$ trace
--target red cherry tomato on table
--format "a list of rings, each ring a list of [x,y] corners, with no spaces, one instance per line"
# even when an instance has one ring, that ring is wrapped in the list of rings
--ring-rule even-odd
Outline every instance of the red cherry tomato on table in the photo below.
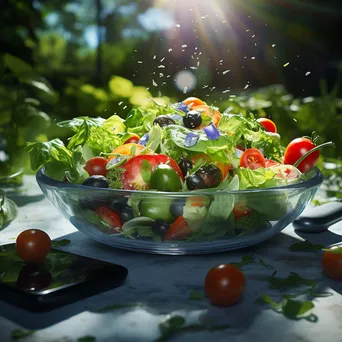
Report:
[[[229,306],[234,304],[238,302],[241,298],[244,292],[246,284],[246,280],[244,275],[239,269],[232,265],[228,264],[222,264],[214,267],[209,271],[205,279],[205,292],[210,301],[215,305],[220,306]]]
[[[277,128],[274,122],[271,120],[267,118],[260,118],[256,120],[264,127],[266,131],[273,133],[277,133]]]
[[[190,108],[188,109],[192,109],[192,107],[200,105],[204,105],[205,103],[205,102],[196,97],[190,97],[186,99],[182,102],[184,103]]]
[[[124,143],[124,144],[133,143],[137,144],[139,142],[140,138],[138,135],[134,134],[132,134],[130,138],[127,139]]]
[[[331,251],[325,251],[322,258],[322,263],[324,272],[328,277],[333,279],[336,280],[342,280],[342,251],[340,246],[339,248],[339,252],[333,250],[336,248],[331,248]]]
[[[26,230],[19,234],[16,240],[16,250],[18,255],[24,262],[29,263],[35,263],[43,261],[51,249],[51,240],[48,234],[41,230],[37,229],[30,229]]]
[[[306,138],[296,138],[290,142],[285,151],[284,156],[284,164],[288,164],[293,165],[305,154],[316,146],[310,139]],[[307,156],[297,167],[302,173],[306,173],[315,166],[319,158],[319,151],[317,150]]]
[[[100,157],[95,157],[88,160],[84,168],[88,173],[91,176],[95,175],[99,175],[106,176],[108,172],[106,168],[108,161],[106,158]]]
[[[265,167],[265,159],[263,155],[259,150],[254,148],[250,148],[243,152],[243,153],[240,158],[240,167],[244,167],[247,168],[247,167],[253,170],[263,167]]]

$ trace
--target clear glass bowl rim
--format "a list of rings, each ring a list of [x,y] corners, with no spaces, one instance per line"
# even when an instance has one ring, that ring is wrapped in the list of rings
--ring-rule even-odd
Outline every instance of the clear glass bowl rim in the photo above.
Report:
[[[198,195],[220,195],[235,194],[235,195],[264,193],[268,191],[275,191],[279,192],[291,190],[303,191],[312,188],[320,186],[323,181],[323,174],[316,166],[313,170],[314,172],[314,176],[308,180],[298,183],[282,186],[270,188],[263,188],[232,191],[225,191],[227,190],[216,191],[204,189],[194,191],[180,192],[145,191],[141,190],[129,190],[105,188],[96,188],[96,190],[123,196],[137,194],[154,195],[172,197],[183,197]],[[47,186],[63,189],[71,189],[94,190],[94,187],[84,185],[80,184],[66,183],[52,179],[44,174],[44,167],[39,169],[36,175],[36,179],[38,183]]]

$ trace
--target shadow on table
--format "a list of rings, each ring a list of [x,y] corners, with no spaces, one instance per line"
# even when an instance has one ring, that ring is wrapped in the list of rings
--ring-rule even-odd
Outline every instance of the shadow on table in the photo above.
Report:
[[[231,335],[239,335],[250,329],[256,320],[267,307],[255,303],[260,293],[269,291],[267,283],[260,281],[260,271],[256,272],[253,264],[246,271],[247,282],[253,280],[255,287],[247,286],[243,301],[235,306],[228,308],[220,308],[209,305],[207,299],[189,300],[190,293],[194,291],[203,291],[203,280],[208,270],[216,264],[240,261],[242,255],[261,255],[265,263],[270,264],[276,263],[278,268],[279,263],[286,267],[286,274],[292,271],[302,273],[307,265],[316,265],[317,278],[321,276],[320,267],[317,263],[318,253],[298,253],[292,252],[287,248],[299,240],[286,234],[281,234],[255,246],[236,251],[208,255],[174,256],[143,254],[116,249],[91,240],[78,231],[60,238],[72,240],[71,244],[61,248],[69,252],[123,265],[128,268],[129,274],[126,283],[120,287],[46,313],[36,313],[26,312],[6,304],[0,305],[0,315],[28,329],[42,329],[50,326],[86,311],[99,314],[107,306],[113,306],[104,312],[115,314],[120,308],[120,313],[132,310],[143,309],[153,314],[164,315],[178,311],[192,312],[201,311],[200,322],[216,325],[229,325],[234,328],[226,331]],[[330,287],[342,295],[342,286],[326,279],[321,282],[317,291],[327,291]],[[324,239],[328,244],[338,240],[338,235],[323,233],[327,235]],[[321,237],[318,242],[310,236],[304,238],[314,243],[324,243]],[[263,329],[274,329],[274,320],[270,320],[269,326],[264,325]],[[292,322],[282,319],[281,324],[291,326]],[[265,275],[271,275],[272,271],[264,269]],[[296,265],[299,271],[292,266]]]

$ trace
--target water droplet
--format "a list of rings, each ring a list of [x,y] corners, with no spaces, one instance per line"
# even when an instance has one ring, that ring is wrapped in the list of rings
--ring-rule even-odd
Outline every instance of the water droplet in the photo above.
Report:
[[[137,61],[137,63],[142,64],[144,62],[140,61]]]
[[[152,81],[152,85],[156,87],[159,85],[153,80]]]
[[[309,71],[305,73],[305,76],[308,76],[312,73]]]
[[[183,94],[186,94],[187,92],[187,87],[184,87],[183,92]]]
[[[228,74],[226,73],[230,72],[230,70],[226,70],[222,72],[223,75]]]
[[[290,63],[288,62],[284,64],[283,67],[287,67]]]

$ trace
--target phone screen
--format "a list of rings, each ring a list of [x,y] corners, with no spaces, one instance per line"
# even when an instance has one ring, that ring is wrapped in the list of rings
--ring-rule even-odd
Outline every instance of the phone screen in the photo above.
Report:
[[[113,264],[77,255],[55,249],[51,250],[44,261],[39,264],[25,264],[18,256],[15,249],[15,244],[0,246],[0,294],[3,294],[0,299],[24,306],[32,309],[41,311],[45,303],[45,308],[49,309],[60,306],[97,293],[103,291],[122,285],[126,278],[128,273],[127,269],[121,265]],[[25,304],[20,302],[19,298],[24,299]],[[2,291],[5,289],[9,291]]]

